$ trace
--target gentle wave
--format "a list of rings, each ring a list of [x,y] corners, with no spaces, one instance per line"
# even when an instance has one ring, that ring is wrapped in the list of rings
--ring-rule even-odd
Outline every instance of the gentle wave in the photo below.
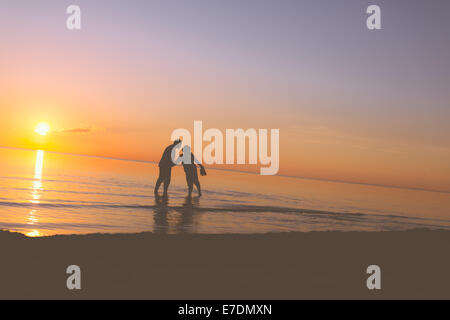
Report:
[[[336,212],[320,210],[275,206],[236,205],[225,205],[221,207],[201,207],[193,205],[188,205],[172,206],[160,204],[152,205],[122,204],[104,203],[85,203],[81,204],[53,203],[34,203],[20,202],[0,201],[0,206],[13,207],[36,208],[53,208],[57,209],[68,208],[74,209],[91,208],[102,209],[100,208],[111,209],[125,209],[148,210],[164,210],[206,212],[236,212],[243,213],[247,212],[260,213],[268,212],[273,213],[293,214],[312,215],[317,217],[321,216],[336,219],[363,218],[392,218],[399,219],[450,223],[450,220],[415,217],[410,217],[397,215],[385,214],[373,215],[361,213]]]

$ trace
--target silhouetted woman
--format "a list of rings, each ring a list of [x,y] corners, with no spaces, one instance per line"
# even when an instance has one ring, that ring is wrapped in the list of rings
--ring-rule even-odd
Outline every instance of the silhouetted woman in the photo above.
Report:
[[[180,155],[182,164],[185,172],[188,189],[188,196],[190,197],[192,193],[194,184],[196,186],[199,196],[202,196],[200,183],[198,177],[197,166],[201,167],[200,168],[201,175],[207,175],[204,167],[195,157],[192,153],[190,146],[185,146],[183,149],[183,153]],[[189,154],[192,155],[189,160]]]

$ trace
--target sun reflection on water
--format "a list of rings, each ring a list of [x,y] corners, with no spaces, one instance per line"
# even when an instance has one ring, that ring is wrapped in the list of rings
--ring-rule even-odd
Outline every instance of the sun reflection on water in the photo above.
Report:
[[[34,179],[32,183],[31,192],[31,197],[30,202],[34,204],[39,204],[43,190],[42,179],[42,175],[44,156],[44,151],[38,150],[36,154],[35,168],[34,175]],[[38,216],[37,218],[38,209],[32,209],[29,213],[27,219],[27,224],[34,225],[39,222]],[[39,231],[34,229],[26,233],[27,236],[32,237],[40,236],[42,235]]]
[[[44,159],[44,151],[40,150],[38,150],[36,155],[35,172],[34,178],[40,180],[42,179],[43,159]]]

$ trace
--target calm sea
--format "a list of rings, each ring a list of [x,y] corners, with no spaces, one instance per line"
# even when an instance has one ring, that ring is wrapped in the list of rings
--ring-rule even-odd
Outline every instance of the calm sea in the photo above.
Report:
[[[450,193],[444,193],[331,182],[273,176],[261,176],[252,174],[209,169],[207,177],[201,177],[203,197],[186,198],[187,189],[182,167],[174,167],[169,199],[165,200],[154,198],[153,189],[158,169],[156,164],[51,153],[42,151],[29,151],[0,148],[0,229],[21,232],[29,236],[80,233],[123,233],[149,231],[160,233],[253,233],[299,231],[324,231],[328,230],[359,231],[402,230],[416,228],[435,228],[450,229]]]

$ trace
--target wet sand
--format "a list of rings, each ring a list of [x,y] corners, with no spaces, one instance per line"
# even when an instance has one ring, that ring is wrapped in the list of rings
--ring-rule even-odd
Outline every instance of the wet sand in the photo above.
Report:
[[[18,233],[0,232],[1,259],[0,266],[0,299],[7,299],[450,299],[450,231],[413,230],[398,232],[338,232],[278,233],[247,235],[228,234],[224,235],[204,235],[200,234],[168,235],[147,233],[131,234],[95,234],[28,238]],[[81,267],[81,290],[67,290],[66,285],[66,267],[73,264]],[[374,263],[381,268],[381,290],[368,290],[366,286],[366,268]]]

